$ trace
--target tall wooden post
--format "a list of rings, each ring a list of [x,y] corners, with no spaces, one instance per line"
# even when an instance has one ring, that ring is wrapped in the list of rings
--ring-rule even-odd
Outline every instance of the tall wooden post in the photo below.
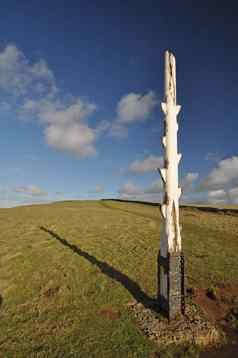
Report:
[[[176,104],[176,64],[174,55],[170,52],[166,50],[165,55],[165,73],[164,77],[165,87],[165,93],[164,102],[160,103],[164,114],[164,135],[162,139],[162,143],[165,150],[164,159],[164,168],[160,169],[161,176],[164,186],[164,198],[161,206],[162,220],[162,228],[160,245],[160,249],[158,257],[159,303],[163,311],[168,315],[169,319],[173,319],[179,314],[184,313],[184,259],[182,251],[179,218],[179,200],[181,193],[181,189],[178,185],[178,166],[182,155],[177,152],[177,135],[178,129],[177,116],[182,106]]]

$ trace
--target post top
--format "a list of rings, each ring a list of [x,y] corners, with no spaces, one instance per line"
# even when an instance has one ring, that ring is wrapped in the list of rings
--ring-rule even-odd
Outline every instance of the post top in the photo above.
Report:
[[[173,54],[172,50],[168,49],[164,52],[167,53],[173,56],[174,57],[175,57],[174,52]]]
[[[175,57],[171,51],[167,50],[165,52],[165,102],[170,101],[175,104],[176,104],[176,62]]]

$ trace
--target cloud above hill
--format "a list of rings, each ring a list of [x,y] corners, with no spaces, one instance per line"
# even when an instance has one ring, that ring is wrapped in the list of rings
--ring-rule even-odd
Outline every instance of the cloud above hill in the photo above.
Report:
[[[137,185],[132,182],[128,182],[123,185],[122,186],[118,191],[119,195],[123,197],[136,195],[140,195],[144,193],[143,189]]]
[[[198,189],[198,190],[202,191],[203,190],[210,190],[223,189],[225,185],[231,185],[238,177],[238,156],[233,156],[233,157],[225,159],[220,161],[214,169],[212,169],[208,176],[203,180]]]
[[[97,155],[96,142],[106,131],[111,135],[115,137],[126,137],[128,132],[127,125],[134,122],[148,119],[151,113],[158,102],[154,91],[148,91],[148,93],[142,94],[132,92],[123,96],[119,101],[116,107],[116,119],[111,124],[107,121],[103,120],[98,123],[94,126],[90,125],[90,119],[95,113],[97,109],[97,105],[79,97],[75,97],[68,93],[64,93],[57,85],[56,79],[52,70],[44,59],[40,58],[36,61],[29,60],[21,50],[14,44],[8,44],[0,53],[0,89],[3,95],[0,107],[2,111],[14,111],[20,119],[37,119],[44,128],[43,132],[45,136],[45,140],[48,145],[62,151],[66,151],[72,153],[80,158],[93,156]]]
[[[229,198],[233,204],[238,204],[238,186],[237,186],[235,187],[234,187],[229,190],[228,191],[227,193]]]
[[[94,189],[88,191],[88,193],[95,194],[101,194],[105,192],[104,187],[102,185],[98,184],[99,185],[96,185]]]
[[[163,188],[163,184],[161,180],[159,179],[160,180],[153,181],[150,186],[144,189],[144,193],[147,194],[155,194],[162,193],[164,189]]]
[[[194,182],[198,179],[199,174],[198,173],[188,172],[183,178],[181,182],[181,186],[184,193],[190,192],[192,190]]]
[[[234,204],[238,203],[238,156],[233,156],[219,161],[216,165],[200,183],[197,187],[194,192],[197,196],[201,194],[210,203],[227,203]]]
[[[112,136],[119,137],[126,137],[128,132],[127,124],[128,125],[135,122],[147,120],[150,116],[155,107],[158,103],[158,98],[157,100],[156,95],[153,91],[149,91],[146,94],[134,93],[133,92],[123,96],[118,102],[116,111],[117,115],[116,119],[113,121],[110,132]]]
[[[29,185],[27,186],[23,186],[17,187],[15,188],[15,192],[19,193],[28,194],[32,196],[45,196],[49,194],[38,187],[33,185]]]
[[[154,201],[156,202],[161,201],[163,189],[163,185],[160,179],[152,182],[150,186],[143,188],[140,186],[130,181],[121,186],[122,187],[118,190],[119,196],[119,198],[129,200],[137,200],[150,201]]]
[[[51,146],[59,150],[67,151],[75,154],[79,157],[88,157],[97,154],[95,143],[97,139],[107,128],[105,121],[100,122],[95,128],[91,127],[88,122],[88,118],[96,112],[96,105],[80,98],[67,94],[63,94],[57,86],[54,74],[44,59],[39,59],[36,63],[31,63],[26,57],[23,52],[14,45],[10,44],[0,52],[0,88],[7,99],[2,102],[2,108],[14,110],[20,119],[37,119],[44,127],[45,141]]]
[[[161,168],[163,165],[163,161],[164,163],[163,157],[159,156],[149,155],[149,156],[142,160],[136,160],[129,165],[129,171],[137,174],[141,174],[143,173],[157,170],[157,168]]]
[[[95,190],[96,193],[103,193],[104,191],[104,187],[101,185],[96,185]]]
[[[147,119],[158,102],[155,95],[154,91],[150,91],[146,94],[130,93],[122,97],[119,102],[117,106],[117,110],[118,120],[125,123],[138,121]]]
[[[18,97],[23,96],[27,96],[30,94],[53,96],[57,93],[57,89],[53,72],[49,68],[47,64],[44,59],[39,59],[39,61],[31,65],[29,61],[21,51],[13,44],[9,44],[0,54],[0,87],[8,92],[11,91],[11,93]]]

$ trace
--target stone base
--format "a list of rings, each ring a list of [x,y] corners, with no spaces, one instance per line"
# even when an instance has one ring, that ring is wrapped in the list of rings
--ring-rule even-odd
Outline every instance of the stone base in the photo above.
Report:
[[[173,319],[180,315],[185,313],[185,307],[184,268],[184,258],[183,253],[168,253],[168,256],[166,258],[160,255],[159,251],[158,260],[158,298],[161,309],[169,319]],[[166,275],[167,287],[167,292],[163,294],[160,292],[161,268],[163,268],[162,272]]]
[[[128,306],[129,311],[134,319],[137,326],[148,338],[160,347],[166,347],[172,344],[179,345],[197,345],[204,349],[205,348],[220,345],[225,343],[225,337],[218,327],[207,319],[199,307],[188,301],[185,314],[178,320],[174,320],[170,321],[152,309],[147,308],[141,303],[136,301]]]

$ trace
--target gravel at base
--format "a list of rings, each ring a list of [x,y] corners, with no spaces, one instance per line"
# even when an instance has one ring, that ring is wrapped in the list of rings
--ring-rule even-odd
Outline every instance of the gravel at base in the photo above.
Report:
[[[161,346],[169,345],[174,343],[179,344],[184,344],[189,343],[198,345],[202,347],[217,345],[224,343],[224,336],[221,332],[215,325],[208,321],[195,305],[191,303],[186,305],[186,311],[185,315],[173,321],[169,322],[167,318],[163,317],[160,313],[156,313],[156,309],[151,308],[146,308],[142,303],[135,301],[128,304],[128,310],[132,315],[134,320],[142,332],[151,340]]]

